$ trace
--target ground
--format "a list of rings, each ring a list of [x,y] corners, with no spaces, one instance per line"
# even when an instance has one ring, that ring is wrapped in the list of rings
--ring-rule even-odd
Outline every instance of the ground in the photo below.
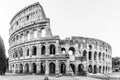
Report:
[[[6,75],[4,76],[0,76],[0,80],[44,80],[45,76],[39,75],[17,75],[6,73]],[[81,76],[82,77],[74,76],[75,77],[69,76],[63,76],[58,78],[54,76],[49,76],[49,80],[101,80],[99,79],[91,78],[89,77],[85,77]]]
[[[2,76],[0,76],[0,80],[44,80],[45,76],[41,75],[33,75],[35,74],[31,75],[18,75],[11,73],[6,73],[6,75]],[[104,79],[99,79],[90,77],[82,76],[72,76],[74,77],[70,76],[63,76],[58,78],[55,76],[49,76],[49,80],[102,80]],[[116,80],[114,79],[113,78],[119,78],[119,80],[120,80],[120,72],[115,72],[113,73],[105,76],[112,77],[112,79],[108,79],[111,80]],[[100,77],[101,76],[97,75],[98,76]],[[102,76],[101,78],[103,78]],[[106,80],[105,78],[104,80]]]

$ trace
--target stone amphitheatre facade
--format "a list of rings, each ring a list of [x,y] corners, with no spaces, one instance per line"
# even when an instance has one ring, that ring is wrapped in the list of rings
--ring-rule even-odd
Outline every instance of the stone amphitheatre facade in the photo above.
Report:
[[[71,74],[80,75],[85,72],[88,74],[99,74],[97,73],[103,74],[107,74],[112,72],[112,53],[111,46],[107,43],[103,41],[97,39],[84,37],[72,36],[71,38],[67,38],[63,40],[60,39],[59,36],[53,36],[50,27],[50,22],[49,18],[47,18],[41,5],[37,2],[37,3],[32,4],[24,8],[15,15],[12,19],[10,23],[11,28],[10,26],[9,33],[10,35],[9,40],[10,48],[8,52],[9,52],[9,70],[10,72],[22,74],[23,73],[28,74],[32,73],[39,74],[58,74],[67,75]]]

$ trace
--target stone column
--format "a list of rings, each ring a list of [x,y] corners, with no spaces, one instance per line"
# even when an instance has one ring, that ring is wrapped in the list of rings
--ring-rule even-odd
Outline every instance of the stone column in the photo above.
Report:
[[[33,30],[31,30],[30,33],[30,40],[33,40],[34,36],[33,34]]]
[[[52,35],[52,33],[50,27],[50,23],[46,23],[46,28],[45,26],[46,33],[46,37],[51,37]]]
[[[40,64],[41,63],[37,62],[37,74],[40,74]]]
[[[33,71],[32,68],[32,63],[29,63],[29,72],[31,75]]]
[[[41,28],[39,26],[37,29],[37,38],[40,39],[41,37]]]
[[[75,64],[75,68],[76,66],[75,70],[75,74],[79,73],[78,72],[78,66],[79,65]]]
[[[46,65],[45,70],[45,75],[48,75],[49,73],[49,69],[48,60],[46,60],[46,64],[45,67]]]
[[[26,50],[24,46],[22,49],[23,49],[23,58],[25,58],[26,54]]]
[[[56,61],[56,72],[55,72],[57,76],[59,73],[59,64],[57,59]]]
[[[42,44],[37,44],[37,57],[40,57],[41,52],[40,45]]]
[[[55,55],[58,55],[60,51],[59,50],[59,45],[57,40],[56,46],[54,47],[56,47],[56,51]]]
[[[68,59],[66,63],[67,64],[66,67],[66,72],[69,76],[70,72],[70,60]]]
[[[26,72],[26,67],[24,62],[23,64],[23,74],[27,73]]]
[[[46,52],[45,50],[47,56],[48,54],[49,56],[49,49],[50,51],[49,46],[47,42],[46,47]]]

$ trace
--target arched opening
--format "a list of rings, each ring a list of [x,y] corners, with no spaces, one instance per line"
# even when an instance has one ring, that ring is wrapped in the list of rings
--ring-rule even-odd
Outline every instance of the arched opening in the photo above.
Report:
[[[45,49],[46,51],[44,44],[41,48],[41,55],[45,55]]]
[[[46,31],[43,27],[41,30],[41,37],[45,37],[46,35]]]
[[[60,63],[60,73],[65,74],[66,72],[66,67],[65,63],[61,62],[63,63]]]
[[[101,73],[101,66],[99,66],[99,73]]]
[[[79,64],[78,67],[78,73],[79,75],[83,75],[84,73],[84,68],[83,64]]]
[[[97,67],[98,66],[94,65],[94,74],[98,73],[97,72]]]
[[[70,67],[73,73],[75,74],[75,65],[74,64],[70,64]]]
[[[26,71],[24,72],[29,73],[29,64],[25,64],[25,67]]]
[[[21,63],[19,69],[21,70],[18,72],[23,73],[23,65]]]
[[[92,73],[92,64],[91,66],[90,64],[88,69],[89,73]]]
[[[105,67],[103,65],[103,75],[105,72]]]
[[[93,49],[92,48],[92,45],[89,45],[89,50]]]
[[[29,42],[30,39],[30,35],[29,31],[25,32],[27,33],[27,38]]]
[[[65,48],[61,48],[62,55],[63,54],[67,53],[66,52],[66,49]]]
[[[45,72],[45,65],[42,61],[40,64],[41,68],[41,74],[44,74]]]
[[[105,59],[105,53],[103,53],[103,62]]]
[[[74,55],[75,53],[75,48],[74,47],[70,47],[68,53],[70,55]]]
[[[83,57],[86,58],[87,58],[87,51],[85,49],[83,52]]]
[[[21,40],[24,41],[24,37],[22,32],[21,36]]]
[[[106,74],[107,72],[107,65],[106,67]]]
[[[49,66],[50,74],[55,74],[55,64],[54,63],[50,63]]]
[[[37,54],[37,50],[36,46],[33,46],[32,50],[32,54],[35,55]]]
[[[94,53],[94,60],[96,60],[97,54],[96,50]]]
[[[14,58],[17,58],[18,57],[18,53],[16,49],[14,55]]]
[[[27,56],[29,56],[29,47],[27,50]]]
[[[32,69],[33,73],[36,73],[37,70],[36,65],[34,62],[32,65]]]
[[[101,60],[101,52],[99,52],[99,60]]]
[[[89,60],[92,60],[92,53],[93,52],[89,51]]]
[[[23,49],[21,48],[19,48],[19,54],[21,58],[23,55]]]
[[[51,44],[50,47],[50,53],[51,55],[55,55],[55,45]]]

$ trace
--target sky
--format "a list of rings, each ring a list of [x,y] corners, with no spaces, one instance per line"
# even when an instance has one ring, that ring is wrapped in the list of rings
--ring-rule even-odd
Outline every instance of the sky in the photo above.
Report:
[[[44,10],[47,17],[50,18],[50,22],[51,28],[53,35],[59,35],[61,39],[66,39],[64,38],[74,36],[87,37],[94,38],[102,40],[108,43],[112,46],[112,56],[115,57],[120,57],[120,46],[119,48],[120,42],[120,0],[2,0],[0,3],[0,34],[4,41],[6,51],[6,55],[8,56],[9,42],[8,44],[9,36],[9,30],[10,26],[9,23],[16,13],[25,7],[33,3],[38,2],[41,4]]]

